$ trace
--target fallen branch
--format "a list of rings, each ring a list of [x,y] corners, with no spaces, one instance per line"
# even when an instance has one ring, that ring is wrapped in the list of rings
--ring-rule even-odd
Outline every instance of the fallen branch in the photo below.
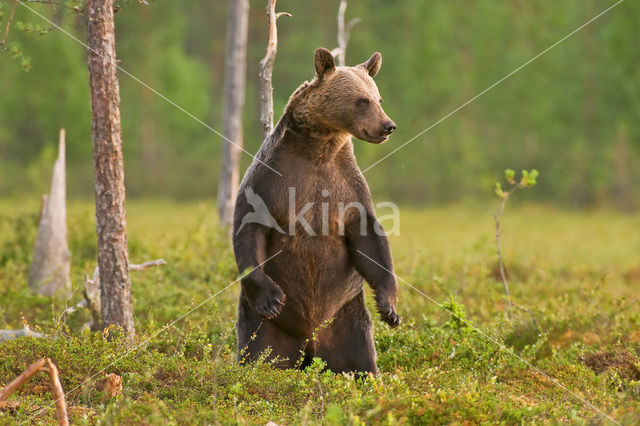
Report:
[[[46,358],[42,358],[34,363],[29,367],[15,379],[6,386],[0,391],[0,402],[4,402],[8,397],[24,383],[30,379],[34,375],[40,371],[45,366],[46,362]]]
[[[284,15],[289,17],[292,15],[285,12],[275,13],[276,0],[268,0],[266,11],[269,24],[269,32],[266,56],[260,62],[259,78],[260,80],[260,90],[261,112],[260,120],[262,127],[264,140],[269,136],[273,129],[273,95],[272,76],[273,68],[277,51],[277,26],[276,22],[279,17]]]
[[[42,358],[34,363],[0,391],[0,404],[5,402],[10,395],[26,382],[39,372],[43,371],[49,374],[50,382],[50,388],[52,396],[55,400],[56,410],[56,414],[58,425],[67,426],[69,425],[68,417],[63,389],[60,381],[58,369],[50,358]]]
[[[23,329],[17,330],[0,330],[0,342],[17,338],[21,337],[25,337],[29,336],[39,338],[45,337],[44,335],[33,331],[26,325]]]
[[[55,399],[56,411],[56,415],[59,425],[69,425],[65,397],[59,376],[59,372],[57,368],[50,358],[46,358],[46,371],[48,372],[50,379],[50,389],[52,394]]]

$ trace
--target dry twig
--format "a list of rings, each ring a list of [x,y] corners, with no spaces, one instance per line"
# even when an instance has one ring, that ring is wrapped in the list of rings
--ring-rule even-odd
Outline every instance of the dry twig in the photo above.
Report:
[[[500,217],[506,205],[508,199],[518,188],[518,186],[514,186],[504,197],[498,210],[494,216],[496,234],[495,232],[497,253],[500,275],[502,280],[504,289],[508,315],[511,322],[513,321],[513,314],[508,282],[505,271],[504,263],[501,251]]]
[[[14,0],[14,3],[8,20],[5,29],[4,36],[2,42],[0,42],[0,46],[5,47],[6,45],[6,41],[8,36],[9,30],[11,26],[15,12],[18,2],[18,0]]]
[[[69,424],[64,393],[60,380],[58,369],[50,358],[41,358],[29,367],[15,379],[6,386],[0,392],[0,404],[5,402],[10,395],[39,372],[44,371],[49,375],[50,381],[49,383],[52,396],[55,400],[57,421],[60,426],[68,426]]]

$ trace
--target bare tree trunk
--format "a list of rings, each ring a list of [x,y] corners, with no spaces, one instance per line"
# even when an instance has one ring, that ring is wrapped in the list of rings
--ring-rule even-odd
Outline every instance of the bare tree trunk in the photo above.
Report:
[[[145,173],[145,177],[144,181],[149,184],[152,190],[155,191],[160,190],[163,173],[160,161],[159,148],[159,140],[162,133],[156,130],[156,116],[150,110],[146,113],[143,113],[140,118],[140,143],[142,166]],[[142,28],[149,28],[150,16],[151,7],[138,7],[139,14],[138,15],[139,23]],[[152,92],[146,87],[140,84],[139,89],[139,96],[142,104],[151,105],[154,100]],[[151,45],[152,32],[144,30],[137,42],[143,45]],[[149,60],[143,60],[140,65],[139,75],[152,75],[152,72]]]
[[[574,194],[577,203],[581,208],[591,205],[595,202],[598,195],[594,184],[595,170],[594,160],[599,157],[597,152],[598,144],[596,133],[598,125],[595,119],[597,102],[596,95],[596,82],[593,71],[597,62],[596,55],[598,46],[593,27],[588,25],[582,31],[584,54],[584,63],[585,74],[584,78],[583,123],[584,135],[586,146],[582,151],[583,158],[580,162],[579,178],[576,182]],[[595,9],[593,0],[584,1],[587,16],[592,16]]]
[[[268,42],[266,54],[260,63],[259,77],[260,79],[260,96],[261,112],[260,119],[262,126],[264,140],[269,136],[273,129],[274,112],[273,111],[273,96],[272,75],[277,49],[278,38],[277,35],[277,20],[281,15],[292,16],[285,12],[275,13],[276,0],[268,0],[266,11],[269,28]]]
[[[347,0],[341,0],[339,7],[337,18],[338,26],[338,31],[337,35],[338,47],[332,52],[336,58],[339,66],[346,66],[346,53],[351,30],[353,26],[359,22],[360,18],[354,18],[345,24],[345,15],[347,7]]]
[[[229,0],[229,6],[225,63],[225,72],[224,95],[225,99],[224,120],[224,134],[225,140],[223,140],[221,172],[218,190],[218,206],[221,224],[228,226],[232,225],[235,199],[239,183],[239,157],[243,143],[242,130],[242,112],[244,104],[245,92],[246,56],[248,29],[248,17],[249,5],[248,0]]]
[[[113,12],[113,0],[89,0],[88,7],[89,11],[87,41],[89,48],[88,58],[91,94],[92,118],[92,132],[95,179],[95,193],[98,245],[98,262],[100,273],[101,309],[104,328],[114,324],[122,327],[126,333],[134,334],[134,327],[131,300],[131,288],[128,270],[128,247],[126,229],[125,194],[121,128],[119,86],[116,73],[116,60]]]
[[[55,163],[49,196],[44,195],[42,206],[37,237],[34,249],[34,254],[29,273],[29,283],[31,288],[42,295],[51,296],[63,294],[67,298],[71,293],[70,270],[70,253],[68,248],[66,216],[66,186],[65,163],[65,131],[61,128],[59,138],[58,158]]]

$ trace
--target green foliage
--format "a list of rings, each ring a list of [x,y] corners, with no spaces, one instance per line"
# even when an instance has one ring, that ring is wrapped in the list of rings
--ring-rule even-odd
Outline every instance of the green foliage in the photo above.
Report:
[[[516,310],[514,324],[504,322],[501,292],[495,286],[489,267],[495,261],[490,245],[491,221],[476,212],[486,208],[457,206],[434,209],[403,209],[403,228],[413,232],[390,238],[398,274],[436,300],[448,299],[442,308],[400,283],[398,310],[406,319],[398,329],[390,329],[377,318],[371,293],[366,298],[374,323],[380,375],[360,377],[329,373],[323,360],[316,359],[303,371],[274,369],[268,361],[240,367],[235,360],[238,284],[230,288],[169,328],[170,323],[238,277],[227,234],[217,226],[214,204],[180,204],[163,201],[129,201],[127,208],[132,263],[164,257],[168,265],[131,274],[138,347],[124,357],[130,348],[124,338],[111,339],[82,328],[89,316],[84,310],[61,318],[67,304],[32,295],[26,284],[38,210],[38,203],[0,200],[0,328],[20,328],[23,320],[33,328],[57,339],[18,339],[0,344],[0,385],[10,381],[41,355],[52,357],[59,366],[72,424],[237,424],[318,424],[591,423],[601,419],[595,412],[480,333],[469,331],[464,320],[626,425],[639,422],[640,405],[638,380],[633,366],[640,360],[636,282],[625,277],[637,267],[637,248],[640,244],[636,218],[603,211],[584,216],[546,207],[514,207],[507,219],[511,231],[505,238],[512,269],[523,284],[514,289],[512,298],[530,311]],[[95,267],[95,226],[91,203],[72,203],[69,207],[69,230],[72,259],[73,305],[81,300],[82,275]],[[16,412],[0,410],[0,423],[53,422],[55,417],[44,375],[40,375],[9,399],[20,404]],[[123,377],[123,394],[109,400],[99,386],[105,373]],[[416,239],[430,250],[416,249]]]
[[[456,303],[453,296],[450,296],[450,301],[442,304],[442,309],[451,313],[451,319],[444,325],[447,327],[458,331],[471,329],[466,317],[463,304]]]
[[[516,181],[514,169],[506,169],[504,173],[506,181],[511,185],[511,189],[508,191],[503,191],[500,182],[496,182],[494,192],[498,197],[504,200],[506,199],[514,192],[518,189],[522,189],[535,186],[537,183],[537,178],[539,174],[538,170],[534,169],[528,171],[523,169],[520,181]]]
[[[31,71],[31,61],[30,57],[24,54],[20,43],[15,42],[9,44],[9,50],[12,59],[19,61],[20,65],[24,71]]]
[[[34,23],[30,22],[25,23],[22,21],[16,21],[15,24],[16,28],[26,34],[35,33],[33,34],[44,35],[53,30],[53,28],[45,27],[38,23]]]
[[[625,1],[603,16],[367,172],[369,183],[378,196],[413,203],[483,198],[487,187],[493,184],[495,171],[512,164],[516,171],[529,164],[538,164],[545,177],[531,198],[580,207],[611,203],[628,210],[640,205],[640,195],[633,183],[640,181],[640,127],[636,116],[640,60],[634,42],[640,3]],[[399,124],[388,144],[377,146],[354,141],[359,163],[364,169],[473,97],[597,14],[604,8],[594,0],[557,5],[545,0],[532,0],[524,7],[494,0],[425,2],[421,0],[404,0],[400,6],[392,2],[350,2],[347,15],[362,19],[351,34],[347,60],[350,65],[364,61],[374,51],[383,52],[384,64],[377,80],[387,113]],[[85,49],[57,30],[38,37],[49,25],[19,5],[7,43],[19,50],[0,54],[0,174],[0,194],[37,193],[34,183],[25,178],[25,171],[63,125],[67,130],[70,195],[92,197],[90,112]],[[117,2],[116,25],[119,65],[215,129],[222,132],[226,1],[192,0],[188,2]],[[125,75],[120,76],[128,194],[194,199],[209,195],[216,188],[221,138]],[[294,18],[279,21],[279,49],[274,71],[274,97],[276,120],[289,97],[299,84],[314,75],[312,51],[319,46],[336,46],[336,12],[340,1],[300,2],[281,0],[278,9],[291,12]],[[249,152],[256,152],[261,141],[258,109],[257,66],[265,51],[266,23],[261,5],[253,4],[250,18],[246,105],[244,113],[244,145]],[[66,8],[27,3],[84,41],[83,0],[65,0]],[[12,5],[10,0],[0,0],[5,24]],[[241,166],[246,167],[251,158],[243,153]],[[20,21],[27,32],[15,26]]]

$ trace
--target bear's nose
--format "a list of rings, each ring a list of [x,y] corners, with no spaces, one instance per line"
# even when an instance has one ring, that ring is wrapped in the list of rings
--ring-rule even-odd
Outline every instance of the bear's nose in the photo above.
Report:
[[[388,121],[384,126],[384,132],[388,135],[392,133],[396,128],[396,124],[392,121]]]

